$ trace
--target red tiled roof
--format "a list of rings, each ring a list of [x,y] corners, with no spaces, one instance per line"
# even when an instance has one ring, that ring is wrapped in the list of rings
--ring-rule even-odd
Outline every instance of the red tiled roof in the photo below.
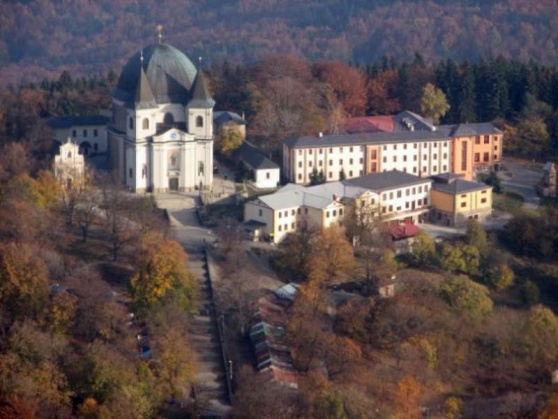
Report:
[[[419,227],[413,224],[409,224],[405,223],[406,224],[401,224],[397,226],[390,228],[390,234],[394,240],[399,240],[409,238],[417,235],[420,231]]]
[[[393,116],[389,115],[387,116],[381,116],[359,117],[349,118],[344,121],[345,130],[350,134],[376,132],[394,132],[394,121]]]

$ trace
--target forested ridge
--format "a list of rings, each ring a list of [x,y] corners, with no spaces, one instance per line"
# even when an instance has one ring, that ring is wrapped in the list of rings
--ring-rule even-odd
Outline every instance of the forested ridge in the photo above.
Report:
[[[456,2],[443,0],[432,1],[336,0],[301,2],[294,0],[254,0],[204,1],[150,0],[94,1],[13,0],[0,3],[0,83],[6,84],[37,80],[57,74],[63,68],[80,75],[101,74],[121,66],[126,59],[143,45],[155,41],[156,25],[162,23],[164,39],[193,57],[202,55],[208,63],[217,63],[227,60],[236,64],[253,62],[270,54],[289,54],[313,60],[337,60],[362,64],[377,62],[384,56],[407,62],[419,50],[427,62],[450,58],[460,61],[494,58],[498,56],[554,64],[558,63],[558,53],[555,47],[558,41],[558,4],[552,0],[508,0],[496,2],[473,0]]]

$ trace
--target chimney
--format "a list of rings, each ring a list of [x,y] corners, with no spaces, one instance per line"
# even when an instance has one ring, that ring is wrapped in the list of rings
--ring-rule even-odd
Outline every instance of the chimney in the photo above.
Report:
[[[337,195],[335,194],[334,193],[332,197],[333,201],[337,201],[338,199],[337,200]]]

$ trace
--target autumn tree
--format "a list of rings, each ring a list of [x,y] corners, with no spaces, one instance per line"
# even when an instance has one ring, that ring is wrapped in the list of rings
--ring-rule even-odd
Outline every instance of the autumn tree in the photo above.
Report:
[[[38,316],[45,304],[48,293],[48,278],[46,265],[30,245],[11,243],[0,247],[0,325],[4,331],[15,321],[21,318]]]
[[[398,383],[395,398],[395,417],[398,419],[419,419],[422,415],[420,408],[420,398],[423,390],[421,384],[413,376],[404,376]]]
[[[35,322],[27,320],[15,324],[10,333],[5,350],[0,355],[0,394],[31,403],[36,402],[41,408],[41,412],[47,416],[54,416],[70,406],[70,393],[65,375],[59,368],[59,359],[65,354],[67,342],[58,337],[53,337],[41,330]]]
[[[514,273],[507,263],[501,263],[489,266],[485,275],[484,282],[492,288],[497,291],[502,291],[508,288],[513,284],[514,280]]]
[[[26,149],[25,145],[19,142],[10,142],[3,146],[0,155],[0,181],[4,182],[12,178],[16,177],[25,173],[29,173],[31,169],[31,161],[28,154],[28,150]]]
[[[537,305],[530,308],[529,312],[522,329],[523,335],[521,339],[520,347],[525,357],[529,362],[533,362],[539,368],[546,366],[558,356],[558,319],[552,310],[542,305]]]
[[[239,129],[233,126],[227,126],[225,125],[220,128],[216,136],[215,147],[217,151],[227,158],[231,158],[233,153],[242,145],[243,139],[242,135]]]
[[[313,246],[312,256],[309,266],[309,277],[311,281],[315,281],[322,287],[346,281],[354,268],[354,260],[353,249],[349,242],[345,238],[344,231],[338,227],[332,226],[321,231],[317,236]]]
[[[476,247],[471,245],[459,243],[455,245],[445,243],[442,247],[440,259],[440,266],[445,270],[455,273],[465,273],[473,275],[478,274],[481,261],[481,257],[479,249]]]
[[[472,318],[480,320],[487,316],[492,311],[493,303],[490,298],[488,288],[475,282],[463,275],[457,276],[452,276],[447,278],[439,284],[438,289],[440,297],[451,307],[457,312],[467,314]]]
[[[413,238],[413,242],[411,246],[411,258],[413,263],[417,266],[427,266],[435,262],[436,256],[436,249],[434,240],[426,233],[421,231],[418,235]]]
[[[473,219],[468,222],[467,225],[465,239],[465,243],[472,246],[476,247],[481,253],[487,249],[488,243],[488,237],[486,233],[482,228],[478,221]]]
[[[365,78],[361,71],[357,68],[348,66],[338,61],[332,62],[318,62],[313,66],[313,70],[318,80],[330,86],[334,94],[349,116],[360,116],[364,114],[366,100],[365,93]]]
[[[235,393],[232,412],[234,418],[245,419],[259,418],[266,419],[289,419],[301,417],[304,411],[304,406],[297,392],[275,381],[271,380],[264,374],[253,371],[250,367],[244,366],[237,375],[238,389]]]
[[[396,89],[398,81],[398,73],[394,70],[386,70],[377,74],[368,81],[367,88],[367,114],[378,115],[391,115],[402,109],[396,93]]]
[[[450,108],[450,107],[443,92],[432,84],[428,82],[423,89],[420,105],[421,114],[432,119],[437,124]]]
[[[290,233],[280,242],[278,247],[279,251],[273,261],[275,267],[284,273],[284,276],[290,280],[301,281],[307,279],[310,272],[310,263],[314,249],[314,243],[318,234],[313,228],[304,228],[298,231]]]
[[[163,329],[156,333],[153,339],[153,347],[156,361],[154,368],[156,379],[156,384],[158,391],[173,403],[178,399],[182,399],[186,398],[190,391],[190,386],[193,382],[196,370],[194,358],[194,354],[191,349],[191,346],[185,335],[185,331],[175,327],[172,327],[165,330]]]
[[[141,260],[142,262],[138,270],[132,277],[130,281],[134,307],[141,312],[145,312],[145,310],[163,303],[166,299],[174,301],[185,311],[189,312],[194,308],[196,299],[196,285],[194,277],[186,268],[187,257],[181,246],[177,242],[167,240],[157,233],[147,233],[140,245]]]
[[[511,153],[520,154],[530,156],[541,156],[550,148],[550,138],[546,124],[542,119],[536,118],[532,119],[523,120],[515,127],[509,127],[506,131],[506,137],[505,148]]]
[[[325,346],[329,335],[328,331],[327,306],[328,302],[325,291],[314,281],[309,281],[301,286],[298,292],[292,309],[288,326],[289,335],[289,341],[292,351],[294,362],[298,369],[306,372],[317,367],[323,357]]]

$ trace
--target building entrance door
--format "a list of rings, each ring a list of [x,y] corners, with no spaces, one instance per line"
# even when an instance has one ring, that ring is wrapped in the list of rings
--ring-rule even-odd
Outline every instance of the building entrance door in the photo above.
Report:
[[[178,191],[178,178],[176,177],[171,177],[173,178],[169,178],[169,190],[172,191]]]

